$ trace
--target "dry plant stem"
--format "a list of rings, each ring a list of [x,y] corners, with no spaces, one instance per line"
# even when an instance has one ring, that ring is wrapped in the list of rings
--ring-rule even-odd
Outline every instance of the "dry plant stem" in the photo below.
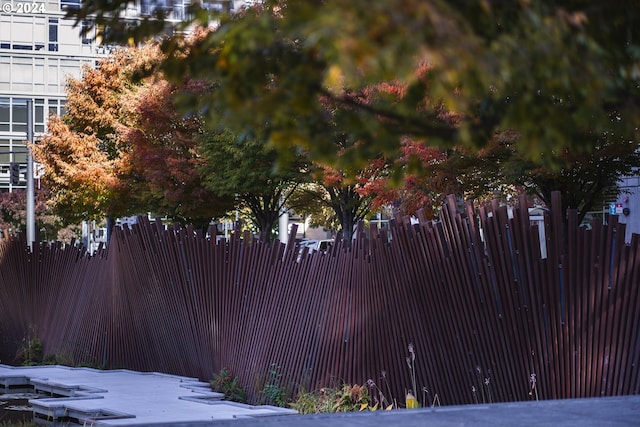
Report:
[[[387,387],[389,395],[391,400],[395,401],[395,399],[391,393],[390,387],[388,383],[388,382],[385,381],[385,383]]]
[[[539,399],[538,392],[536,386],[537,379],[536,378],[536,374],[532,372],[529,378],[530,386],[530,390],[529,395],[535,395],[535,398],[537,402]]]
[[[382,371],[381,374],[383,381],[387,389],[388,394],[390,399],[395,402],[395,398],[393,396],[391,391],[390,386],[387,380],[386,371]],[[389,402],[388,399],[387,402]]]
[[[384,407],[388,406],[388,402],[382,391],[376,384],[373,380],[369,379],[367,382],[368,387],[373,391],[377,391],[378,397],[379,402],[382,407]],[[371,394],[372,396],[376,396],[372,393]]]
[[[427,388],[426,386],[422,388],[423,396],[423,404],[425,404],[426,405],[428,401],[427,398],[427,397],[429,393]]]
[[[484,385],[487,389],[488,403],[492,403],[492,399],[490,385],[490,379],[488,376],[484,381]]]
[[[438,395],[437,392],[434,396],[434,399],[431,406],[434,407],[437,402],[438,407],[439,406],[441,406],[440,400]]]
[[[478,365],[476,368],[478,383],[480,384],[479,386],[483,403],[486,403],[486,397],[485,399],[484,389],[482,385],[482,371],[480,366]]]
[[[412,343],[410,343],[409,342],[408,349],[410,355],[411,356],[407,357],[407,361],[409,368],[411,372],[412,387],[413,387],[411,391],[413,395],[414,394],[417,394],[416,382],[415,365],[415,351],[414,347]]]

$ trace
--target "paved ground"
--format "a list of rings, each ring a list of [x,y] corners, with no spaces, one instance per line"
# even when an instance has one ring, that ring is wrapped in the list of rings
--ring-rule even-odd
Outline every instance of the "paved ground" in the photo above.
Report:
[[[144,373],[122,370],[108,371],[50,366],[30,367],[13,367],[0,364],[0,393],[8,393],[0,397],[0,404],[11,394],[38,393],[41,397],[28,400],[38,418],[38,424],[47,425],[136,426],[164,425],[198,427],[202,426],[241,427],[360,427],[396,426],[409,427],[426,426],[435,427],[471,426],[475,427],[526,426],[577,426],[581,427],[640,426],[640,395],[604,398],[508,403],[485,405],[451,406],[411,410],[382,411],[340,414],[292,415],[293,411],[267,406],[252,406],[220,401],[221,395],[210,391],[208,385],[191,378],[153,373]],[[42,393],[57,397],[43,398]]]
[[[29,403],[32,407],[38,424],[49,425],[73,425],[112,426],[134,426],[189,423],[200,423],[250,417],[295,414],[293,410],[268,406],[254,406],[222,401],[223,394],[211,392],[209,385],[192,378],[155,373],[145,373],[123,370],[113,370],[105,371],[86,368],[72,368],[57,366],[16,367],[0,365],[0,388],[5,394],[1,397],[7,401],[12,394],[30,394]]]
[[[523,427],[597,427],[640,426],[640,395],[609,398],[562,400],[552,401],[508,403],[485,405],[452,406],[429,409],[402,410],[385,412],[314,415],[305,415],[244,420],[240,423],[228,422],[216,423],[215,426],[226,427],[322,427],[326,426],[337,427],[385,427],[389,426],[410,427]]]

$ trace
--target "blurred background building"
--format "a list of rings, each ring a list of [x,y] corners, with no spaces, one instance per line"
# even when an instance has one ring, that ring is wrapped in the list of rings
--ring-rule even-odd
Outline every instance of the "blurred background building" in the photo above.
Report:
[[[33,100],[35,138],[45,132],[47,120],[50,114],[63,114],[65,102],[65,84],[68,77],[79,78],[83,65],[93,65],[98,58],[108,55],[113,47],[100,44],[91,33],[81,36],[83,29],[89,28],[89,21],[74,28],[73,21],[63,17],[69,8],[79,8],[82,0],[47,0],[31,2],[15,0],[0,0],[0,191],[9,191],[13,188],[25,188],[24,166],[17,186],[10,183],[10,163],[26,163],[27,99]],[[135,19],[153,13],[156,8],[170,9],[170,20],[177,21],[185,19],[190,0],[143,0],[129,6],[125,14],[126,18]],[[253,2],[228,0],[204,0],[204,6],[212,10],[233,11]],[[42,171],[37,167],[33,169],[37,176]]]

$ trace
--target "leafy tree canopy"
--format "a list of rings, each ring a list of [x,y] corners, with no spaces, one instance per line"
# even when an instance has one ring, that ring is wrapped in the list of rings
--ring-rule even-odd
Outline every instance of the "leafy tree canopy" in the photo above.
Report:
[[[575,208],[581,221],[589,211],[600,210],[605,202],[615,199],[621,191],[617,184],[620,176],[631,175],[634,169],[640,167],[640,153],[636,144],[607,141],[602,141],[591,151],[587,152],[565,149],[558,153],[556,162],[562,166],[557,170],[538,165],[523,157],[513,148],[519,137],[512,132],[504,132],[496,135],[478,154],[474,155],[460,151],[451,151],[447,159],[438,166],[440,169],[455,170],[458,178],[460,193],[475,199],[486,197],[487,189],[497,191],[491,196],[504,196],[523,191],[536,196],[538,200],[549,206],[551,205],[551,193],[559,190],[562,194],[563,211]]]
[[[137,213],[131,182],[123,178],[130,170],[128,143],[122,138],[121,130],[132,124],[133,117],[131,108],[123,108],[129,99],[126,94],[132,94],[141,83],[134,83],[137,72],[158,62],[159,52],[157,48],[149,47],[141,49],[125,49],[117,51],[113,56],[100,61],[95,68],[85,67],[81,79],[69,79],[67,85],[67,112],[63,117],[51,117],[48,124],[48,132],[40,142],[32,145],[35,159],[46,167],[44,179],[52,194],[54,210],[66,224],[76,224],[83,220],[100,219],[106,217],[114,218]]]
[[[298,147],[306,149],[314,160],[330,161],[341,170],[347,163],[363,165],[376,156],[397,154],[403,137],[410,136],[433,145],[451,146],[460,145],[473,149],[486,145],[496,130],[515,129],[521,137],[513,147],[524,159],[554,166],[565,148],[573,152],[591,152],[602,137],[623,141],[638,141],[640,90],[639,38],[640,10],[627,1],[615,2],[528,0],[510,2],[422,0],[283,1],[266,0],[263,7],[251,8],[233,16],[217,15],[218,29],[205,34],[185,53],[179,35],[166,39],[166,72],[176,78],[190,77],[216,82],[220,89],[191,102],[193,108],[209,107],[208,111],[225,112],[228,125],[247,130],[267,122],[271,125],[270,141],[284,157]],[[106,24],[108,38],[126,35],[141,38],[157,31],[161,24],[145,20],[131,32],[133,25],[116,17],[127,0],[87,0],[80,10],[69,12],[79,20],[97,13],[96,22]],[[336,157],[334,147],[323,134],[323,97],[343,107],[335,120],[351,129],[350,137],[361,142],[357,154]],[[360,95],[375,83],[397,80],[406,84],[406,94],[400,99],[383,94],[363,100]],[[454,126],[439,119],[443,109],[457,113]],[[209,16],[194,9],[194,20],[207,25]],[[428,72],[415,72],[426,67]]]
[[[422,209],[427,218],[435,218],[445,197],[450,194],[462,195],[458,171],[445,167],[448,157],[444,149],[427,145],[422,141],[405,138],[401,144],[402,155],[395,160],[396,168],[400,167],[405,171],[402,182],[395,182],[396,178],[392,174],[378,173],[365,183],[360,191],[361,195],[367,195],[373,198],[371,208],[376,210],[386,206],[391,206],[404,213],[411,214]]]
[[[342,239],[349,245],[355,232],[355,226],[370,215],[373,196],[363,191],[366,184],[375,179],[385,171],[385,164],[383,160],[371,162],[368,167],[360,171],[355,181],[347,179],[344,172],[326,166],[318,168],[316,180],[321,184],[316,191],[317,198],[324,204],[332,209],[339,224],[339,229]]]
[[[233,198],[220,197],[205,188],[198,173],[198,167],[202,161],[196,149],[197,141],[202,130],[202,123],[198,115],[186,116],[175,109],[174,96],[178,86],[165,80],[161,73],[155,72],[162,55],[157,45],[149,44],[136,48],[119,49],[113,55],[98,62],[95,68],[85,67],[82,78],[69,80],[67,92],[67,113],[62,117],[53,117],[49,122],[49,132],[40,143],[33,145],[35,159],[45,166],[44,179],[51,190],[55,212],[69,225],[84,220],[119,217],[150,212],[199,227],[206,227],[212,218],[222,215],[233,206]],[[199,91],[200,85],[188,82],[180,86],[180,92]]]
[[[202,132],[202,122],[199,116],[195,115],[186,116],[176,110],[174,99],[177,92],[201,91],[201,85],[196,82],[187,83],[178,87],[161,78],[155,78],[132,95],[129,101],[133,109],[133,119],[131,126],[122,131],[123,135],[129,146],[130,171],[122,178],[133,184],[137,190],[135,196],[137,203],[157,215],[164,216],[184,224],[191,224],[205,231],[212,219],[223,215],[234,207],[234,197],[225,193],[215,192],[207,188],[198,170],[206,163],[199,150],[199,143]],[[223,168],[222,164],[217,164],[216,168]]]
[[[263,129],[239,135],[226,128],[220,128],[216,130],[205,131],[200,138],[199,152],[203,155],[199,166],[199,170],[206,188],[218,195],[237,199],[239,209],[248,209],[251,213],[248,218],[265,239],[270,239],[284,207],[288,205],[289,198],[299,184],[309,180],[307,160],[303,155],[296,156],[296,160],[287,164],[287,168],[276,168],[277,154],[273,148],[268,147]]]
[[[35,190],[35,212],[36,227],[41,241],[49,241],[56,240],[69,242],[71,238],[77,237],[73,230],[69,228],[63,228],[59,218],[51,213],[50,205],[50,195],[47,189],[41,186]],[[4,232],[13,233],[22,232],[26,232],[27,223],[26,202],[26,190],[17,190],[15,189],[11,192],[4,192],[0,193],[0,229]]]

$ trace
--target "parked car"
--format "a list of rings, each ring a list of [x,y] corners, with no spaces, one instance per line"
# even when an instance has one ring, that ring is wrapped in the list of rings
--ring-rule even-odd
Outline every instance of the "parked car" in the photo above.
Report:
[[[299,257],[306,246],[308,248],[308,252],[311,253],[318,251],[325,252],[329,250],[334,243],[334,240],[330,239],[325,239],[321,240],[303,240],[299,242]]]

